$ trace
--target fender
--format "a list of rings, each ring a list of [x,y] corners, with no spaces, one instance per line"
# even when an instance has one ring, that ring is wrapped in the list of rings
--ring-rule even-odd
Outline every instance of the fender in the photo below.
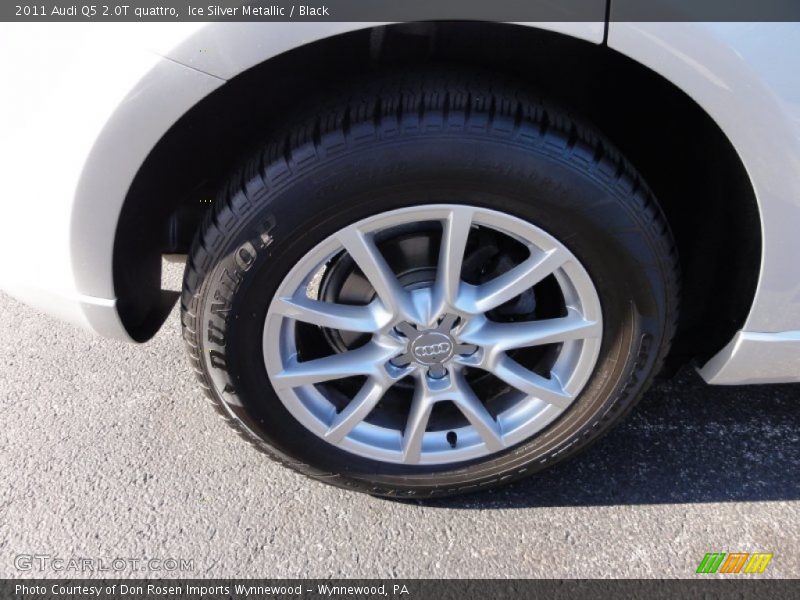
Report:
[[[800,241],[800,135],[800,80],[790,61],[779,58],[800,56],[800,23],[638,23],[610,22],[607,45],[664,76],[691,97],[710,115],[726,135],[741,158],[753,186],[759,207],[763,244],[760,274],[755,298],[742,331],[699,372],[708,382],[724,384],[800,381],[797,365],[800,354]],[[785,358],[776,361],[778,348]]]
[[[131,82],[132,87],[107,120],[89,153],[77,184],[71,218],[70,252],[74,269],[75,286],[82,296],[102,299],[113,304],[115,296],[113,285],[112,260],[114,237],[123,202],[140,166],[165,132],[183,115],[210,93],[240,73],[282,53],[317,40],[355,30],[373,27],[382,23],[299,23],[250,22],[246,23],[184,23],[178,27],[152,26],[153,35],[149,38],[151,57],[159,57],[145,72],[140,68],[133,71],[140,79]],[[542,23],[529,25],[555,31],[597,43],[602,43],[604,28],[603,22],[588,23]],[[106,319],[95,318],[89,325],[104,334],[126,340],[131,340],[116,316],[110,329]]]
[[[238,74],[277,55],[313,41],[378,24],[369,23],[243,23],[186,23],[178,24],[117,24],[103,29],[80,24],[57,28],[42,24],[29,31],[1,27],[0,49],[18,52],[25,46],[38,58],[39,82],[47,81],[49,88],[0,98],[0,108],[16,117],[0,143],[0,160],[23,151],[38,158],[9,178],[7,194],[28,201],[15,203],[0,239],[0,251],[17,253],[24,247],[26,260],[14,273],[0,273],[1,286],[26,302],[107,336],[131,341],[116,312],[112,267],[114,236],[122,205],[137,171],[163,134],[198,102]],[[791,257],[800,256],[800,237],[795,235],[800,219],[800,124],[800,82],[786,61],[776,61],[775,56],[800,54],[800,25],[785,23],[659,23],[651,24],[610,22],[607,45],[667,78],[696,101],[725,132],[742,159],[755,190],[759,205],[764,244],[758,289],[746,325],[722,361],[719,354],[712,370],[700,371],[712,383],[745,382],[724,370],[746,366],[737,362],[738,349],[751,349],[767,335],[781,333],[780,346],[800,350],[800,303],[800,268]],[[524,23],[600,44],[603,40],[604,22],[585,23]],[[797,380],[800,376],[762,365],[748,381]],[[0,66],[0,76],[9,81],[23,81],[32,89],[37,84],[16,71],[12,60]],[[15,223],[40,221],[36,245]],[[33,137],[30,132],[64,131],[56,138]],[[103,77],[102,93],[91,83]],[[62,226],[66,218],[71,223],[68,236]]]

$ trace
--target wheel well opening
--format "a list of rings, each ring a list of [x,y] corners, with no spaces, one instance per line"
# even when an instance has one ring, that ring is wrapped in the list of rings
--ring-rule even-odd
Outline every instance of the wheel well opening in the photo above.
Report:
[[[489,70],[512,77],[593,124],[614,142],[645,178],[663,207],[677,240],[682,270],[681,316],[667,368],[708,357],[725,345],[744,323],[755,294],[761,255],[760,219],[754,193],[742,163],[724,133],[693,100],[659,75],[609,48],[526,26],[477,22],[438,22],[384,26],[338,35],[289,51],[238,75],[195,106],[164,135],[140,169],[126,197],[118,225],[114,254],[114,282],[121,319],[134,339],[146,340],[156,332],[165,315],[160,279],[162,254],[185,254],[214,198],[228,177],[299,106],[308,105],[344,80],[433,62]]]

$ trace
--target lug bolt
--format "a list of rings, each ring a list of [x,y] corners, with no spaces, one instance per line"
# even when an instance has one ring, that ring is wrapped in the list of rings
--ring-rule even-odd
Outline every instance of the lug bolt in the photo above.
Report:
[[[443,365],[439,364],[440,365],[434,365],[429,368],[428,373],[429,376],[435,379],[440,379],[444,378],[447,373],[446,369]]]

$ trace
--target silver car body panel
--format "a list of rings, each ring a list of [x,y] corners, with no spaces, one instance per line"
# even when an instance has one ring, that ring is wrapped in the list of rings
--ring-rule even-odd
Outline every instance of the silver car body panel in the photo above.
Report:
[[[112,253],[117,222],[127,192],[140,166],[164,133],[201,99],[241,72],[290,49],[339,33],[376,25],[369,23],[242,23],[118,24],[97,27],[90,24],[0,24],[0,51],[25,60],[0,62],[0,77],[9,84],[0,93],[4,135],[0,141],[0,164],[13,165],[4,176],[8,215],[0,225],[0,256],[17,258],[0,263],[0,287],[29,304],[105,336],[130,340],[116,312],[112,270]],[[796,59],[800,54],[800,23],[610,23],[607,45],[663,75],[695,100],[722,128],[739,154],[753,183],[760,209],[764,244],[758,291],[743,330],[699,371],[709,382],[722,384],[800,381],[800,261],[800,93]],[[604,23],[526,23],[596,43],[603,43]]]
[[[763,245],[760,277],[754,301],[742,331],[699,371],[709,383],[722,384],[785,382],[800,381],[800,234],[800,83],[797,60],[800,55],[800,23],[610,23],[608,45],[631,57],[668,79],[694,99],[715,121],[725,133],[740,156],[754,188],[760,212]]]

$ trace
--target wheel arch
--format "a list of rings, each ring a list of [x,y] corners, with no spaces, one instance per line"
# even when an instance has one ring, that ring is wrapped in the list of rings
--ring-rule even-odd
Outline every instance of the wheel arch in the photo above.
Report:
[[[570,35],[523,26],[485,23],[451,22],[384,26],[351,23],[356,28],[300,45],[243,70],[188,109],[160,139],[137,172],[121,207],[114,244],[113,277],[119,315],[132,337],[143,342],[157,330],[171,305],[159,288],[162,253],[184,253],[213,195],[239,160],[246,157],[292,107],[337,82],[367,70],[386,70],[437,60],[508,72],[594,122],[623,151],[650,183],[663,205],[677,238],[683,266],[683,313],[672,357],[675,364],[714,354],[744,325],[754,297],[761,256],[761,228],[754,190],[738,153],[710,114],[681,90],[646,66],[602,45],[586,41],[591,32],[579,30]],[[705,308],[711,287],[735,296],[727,311],[709,318]],[[697,208],[702,207],[701,224],[725,216],[712,235],[699,235]],[[692,134],[695,151],[680,154],[682,136]],[[195,68],[184,49],[169,56]],[[710,170],[697,158],[712,153],[718,159]],[[479,50],[470,46],[476,35],[484,41]],[[716,273],[714,284],[709,284],[706,273]],[[739,265],[732,280],[730,265]],[[225,77],[235,75],[232,71],[219,71]]]

